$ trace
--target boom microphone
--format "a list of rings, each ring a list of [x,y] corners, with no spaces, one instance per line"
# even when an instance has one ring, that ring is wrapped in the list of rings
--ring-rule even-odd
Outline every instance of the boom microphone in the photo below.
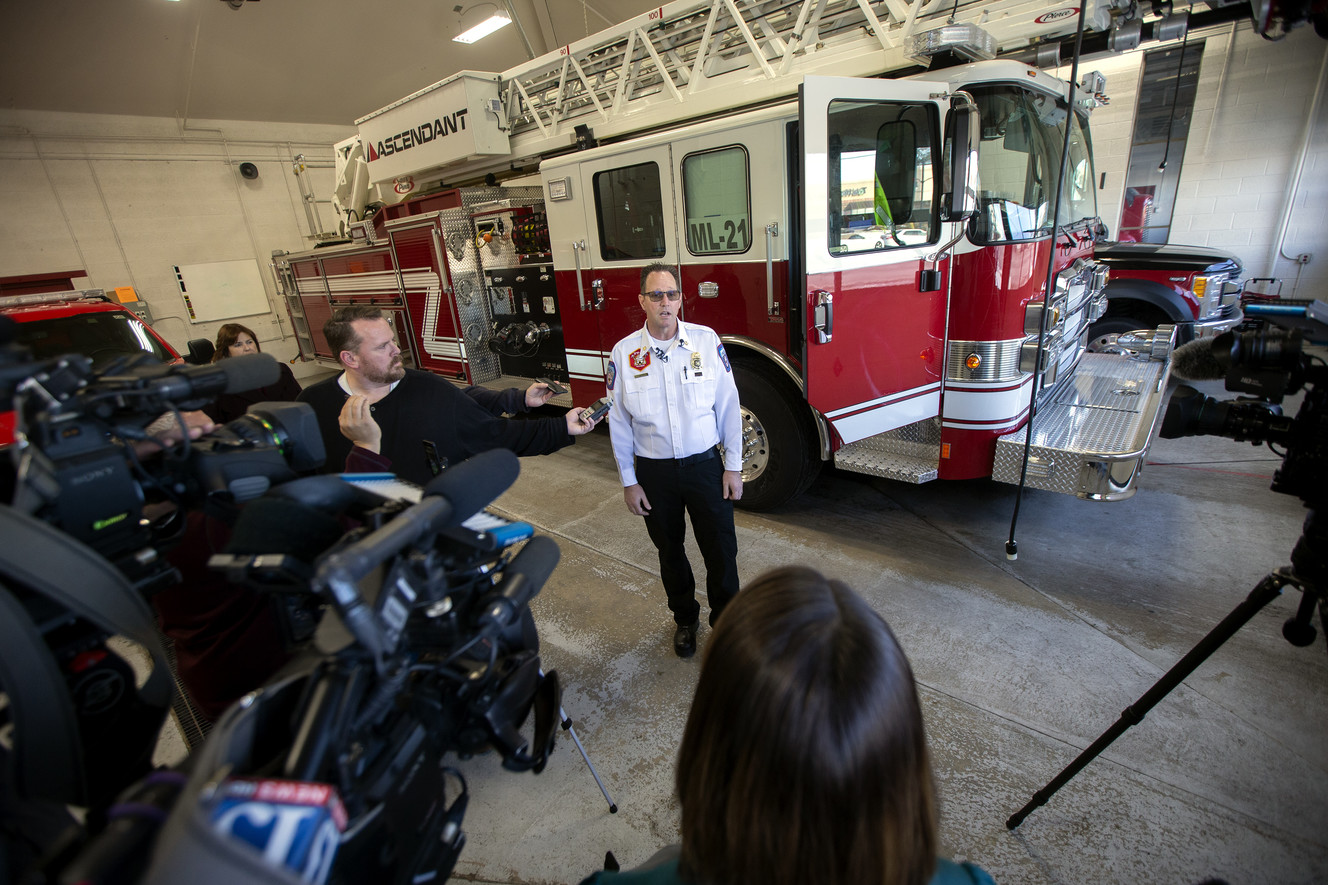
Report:
[[[108,375],[100,379],[100,387],[104,389],[145,394],[164,402],[185,405],[196,403],[205,404],[223,393],[238,393],[275,384],[280,380],[280,368],[274,358],[267,354],[258,353],[225,359],[218,363],[201,366],[171,366],[160,376],[138,374]]]
[[[444,471],[428,483],[423,492],[424,496],[436,495],[446,498],[452,506],[454,520],[446,525],[459,524],[492,502],[515,482],[520,470],[519,459],[514,453],[506,449],[493,449],[478,454]]]
[[[422,500],[403,511],[390,522],[354,544],[330,556],[321,563],[313,584],[327,589],[347,629],[373,657],[376,667],[384,667],[390,639],[358,591],[357,583],[381,564],[411,544],[446,527],[457,525],[494,499],[511,485],[519,471],[519,463],[514,453],[499,449],[482,453],[449,468],[428,484]]]
[[[275,359],[268,354],[256,353],[226,359],[214,364],[198,367],[189,366],[174,372],[155,386],[170,399],[214,398],[221,393],[238,393],[275,384],[280,380],[280,368]]]
[[[493,625],[501,629],[510,625],[545,583],[560,559],[560,550],[556,542],[545,536],[536,536],[530,540],[505,569],[503,580],[492,594],[483,602],[478,620],[479,626]]]

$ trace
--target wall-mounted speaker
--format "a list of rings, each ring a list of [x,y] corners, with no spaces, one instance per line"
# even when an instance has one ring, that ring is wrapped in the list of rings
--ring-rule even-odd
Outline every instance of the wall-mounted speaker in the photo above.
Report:
[[[239,171],[242,177],[249,180],[257,179],[260,175],[255,164],[248,162],[244,162],[239,165]]]

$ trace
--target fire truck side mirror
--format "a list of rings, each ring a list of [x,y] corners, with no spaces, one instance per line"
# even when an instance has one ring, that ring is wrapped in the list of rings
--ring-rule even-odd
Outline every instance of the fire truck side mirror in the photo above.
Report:
[[[946,120],[946,162],[943,185],[944,199],[942,210],[944,221],[962,221],[972,216],[977,211],[978,171],[978,156],[981,128],[979,111],[971,96],[961,91],[951,95],[951,108]]]

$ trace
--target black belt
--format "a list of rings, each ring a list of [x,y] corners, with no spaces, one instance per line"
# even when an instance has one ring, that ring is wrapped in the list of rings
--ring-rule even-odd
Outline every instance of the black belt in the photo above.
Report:
[[[683,467],[706,462],[718,456],[719,452],[716,447],[712,447],[702,452],[681,458],[670,458],[662,459],[637,456],[637,460],[661,464],[671,464],[676,466]]]

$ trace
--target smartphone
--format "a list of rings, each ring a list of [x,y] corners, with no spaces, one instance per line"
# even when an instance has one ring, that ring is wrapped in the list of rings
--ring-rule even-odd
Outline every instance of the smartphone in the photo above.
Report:
[[[567,389],[557,382],[548,378],[541,377],[536,379],[537,382],[544,384],[552,391],[555,396],[566,394]]]
[[[605,415],[611,407],[612,403],[612,398],[607,396],[596,401],[589,407],[582,412],[582,419],[589,421],[597,421]]]

